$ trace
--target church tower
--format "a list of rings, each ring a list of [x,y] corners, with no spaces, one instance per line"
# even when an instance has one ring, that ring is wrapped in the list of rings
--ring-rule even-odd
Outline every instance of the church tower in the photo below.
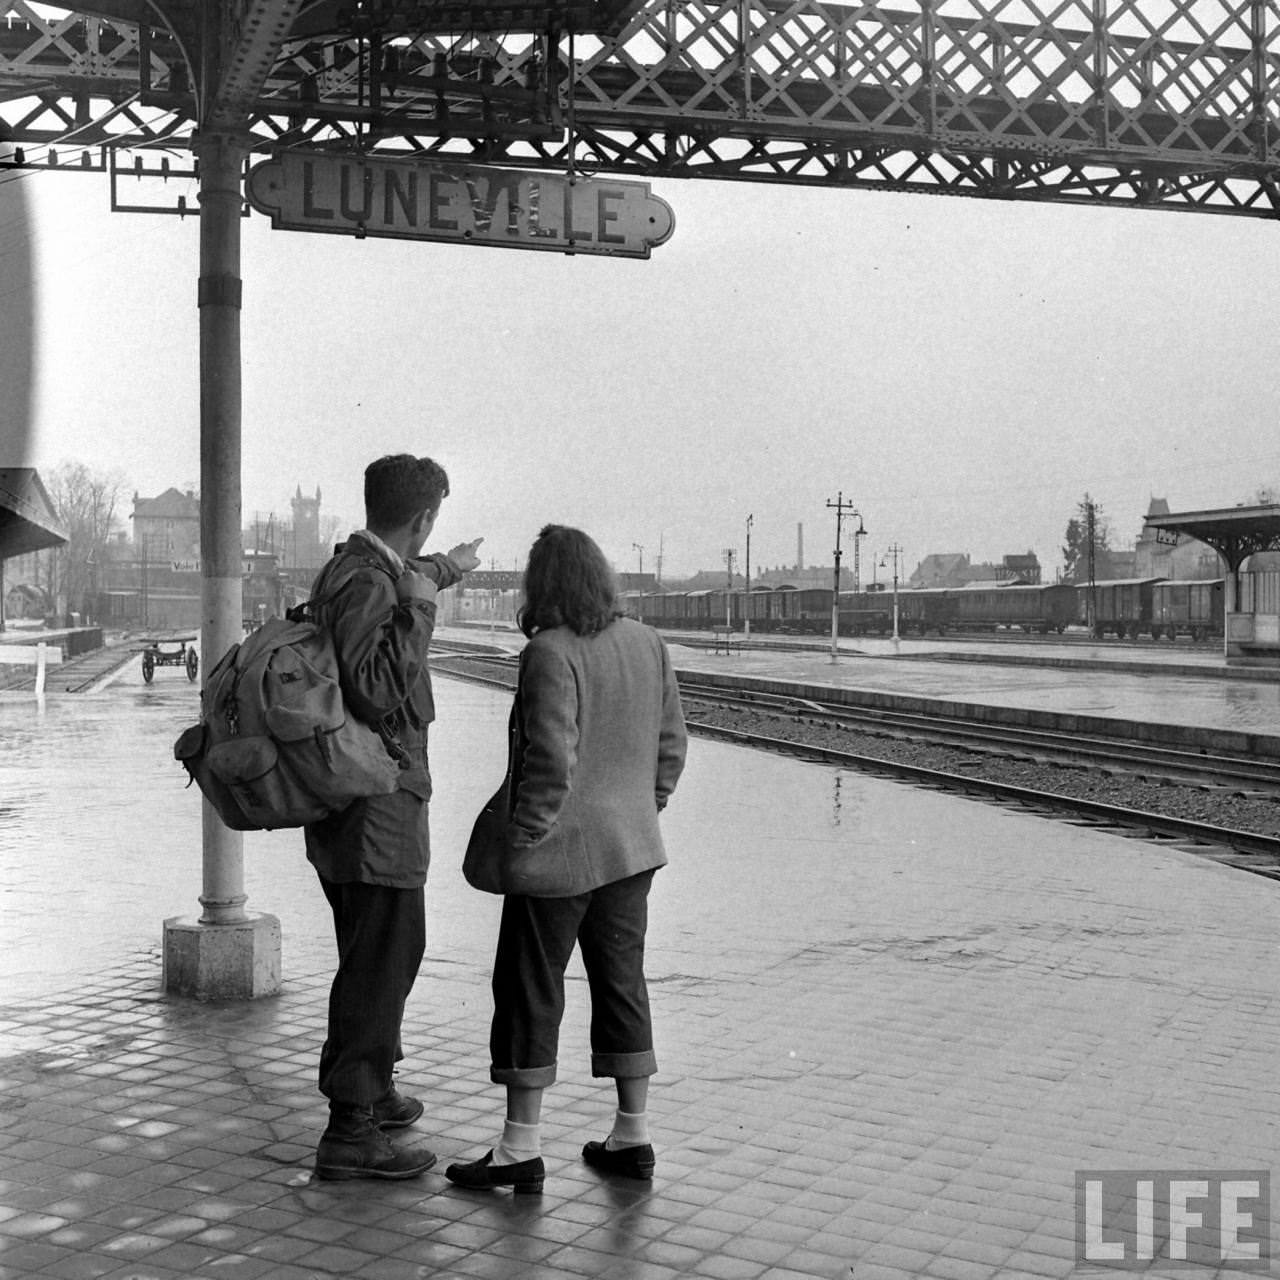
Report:
[[[314,498],[304,497],[299,484],[295,495],[291,500],[294,538],[293,557],[296,568],[318,569],[328,558],[328,549],[321,547],[319,522],[320,518],[321,490],[317,487]]]

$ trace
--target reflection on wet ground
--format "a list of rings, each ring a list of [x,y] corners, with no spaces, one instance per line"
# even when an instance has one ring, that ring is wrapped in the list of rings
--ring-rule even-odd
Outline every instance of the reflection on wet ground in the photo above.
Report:
[[[609,1083],[589,1077],[588,996],[580,965],[571,967],[557,1081],[544,1109],[547,1192],[540,1198],[458,1192],[436,1171],[406,1184],[317,1184],[309,1172],[325,1109],[314,1084],[334,950],[325,905],[293,831],[246,839],[249,904],[282,919],[285,985],[279,998],[206,1007],[160,997],[155,953],[164,916],[194,911],[199,890],[199,804],[168,753],[197,703],[186,683],[125,683],[88,699],[0,704],[0,781],[11,813],[0,827],[4,984],[0,1015],[0,1272],[180,1279],[464,1276],[722,1277],[1063,1277],[1075,1270],[1075,1169],[1270,1167],[1277,1143],[1280,1006],[1273,975],[1280,900],[1273,885],[1178,851],[849,773],[699,740],[662,824],[672,863],[655,879],[647,953],[660,1068],[649,1100],[660,1165],[653,1184],[614,1186],[582,1165],[581,1144],[606,1132],[614,1101]],[[416,1135],[447,1161],[481,1155],[499,1131],[502,1092],[488,1082],[489,973],[500,900],[468,890],[459,872],[463,837],[504,766],[507,695],[441,680],[433,745],[433,848],[426,961],[406,1011],[403,1087],[429,1107]]]

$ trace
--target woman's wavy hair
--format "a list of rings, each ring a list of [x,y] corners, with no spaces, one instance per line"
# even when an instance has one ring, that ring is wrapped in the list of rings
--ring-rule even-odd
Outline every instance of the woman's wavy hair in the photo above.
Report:
[[[624,613],[618,604],[616,580],[612,569],[598,545],[582,531],[561,525],[547,525],[541,530],[530,551],[523,581],[523,603],[518,614],[518,625],[527,638],[544,629],[565,625],[579,635],[588,636],[599,632]]]

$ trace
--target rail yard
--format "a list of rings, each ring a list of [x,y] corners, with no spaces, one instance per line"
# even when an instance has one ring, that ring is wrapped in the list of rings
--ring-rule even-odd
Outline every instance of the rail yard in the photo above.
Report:
[[[824,675],[811,653],[809,675],[790,692],[776,679],[763,680],[725,666],[711,672],[689,668],[678,646],[674,654],[690,728],[696,733],[753,748],[789,754],[839,768],[868,771],[908,783],[983,798],[1184,847],[1198,854],[1280,880],[1280,738],[1251,734],[1213,736],[1179,724],[1158,725],[1111,717],[1090,717],[1086,732],[1079,716],[1042,711],[1031,724],[949,704],[832,688],[828,699],[815,686]],[[503,687],[514,686],[515,658],[490,646],[463,641],[441,646],[435,666],[439,672]],[[1141,678],[1159,681],[1158,670]]]

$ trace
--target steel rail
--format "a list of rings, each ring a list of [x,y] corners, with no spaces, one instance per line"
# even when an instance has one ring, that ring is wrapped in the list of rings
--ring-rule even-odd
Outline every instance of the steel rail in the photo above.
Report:
[[[1280,794],[1280,764],[1249,758],[1157,746],[1145,743],[1016,726],[996,726],[973,720],[878,708],[863,708],[761,692],[739,692],[698,684],[695,679],[681,678],[680,687],[684,697],[748,711],[764,708],[823,717],[833,725],[888,737],[952,746],[1008,757],[1032,757],[1042,762],[1092,768],[1225,789],[1244,788]],[[513,657],[471,652],[453,647],[453,655],[509,667],[515,663]],[[509,681],[493,680],[500,687],[509,687]]]
[[[696,735],[731,744],[763,750],[979,798],[991,799],[1039,813],[1079,819],[1094,825],[1140,837],[1192,842],[1187,851],[1273,879],[1280,879],[1280,838],[1116,806],[1053,792],[1047,792],[800,742],[724,728],[689,719],[686,726]],[[436,665],[439,673],[485,686],[510,690],[511,680]],[[514,667],[514,659],[486,655],[496,666]],[[473,658],[480,655],[457,651],[446,656]],[[788,702],[794,711],[797,700],[778,700]]]
[[[1248,758],[1161,747],[1138,741],[1109,739],[1050,730],[988,724],[973,720],[875,708],[860,708],[776,695],[739,694],[719,688],[682,682],[682,692],[689,697],[745,710],[767,706],[789,711],[817,713],[837,726],[860,729],[882,736],[914,739],[1011,756],[1033,756],[1046,762],[1101,767],[1148,777],[1156,776],[1183,783],[1190,781],[1224,787],[1242,786],[1259,787],[1280,794],[1280,764]]]
[[[1003,783],[801,743],[731,730],[690,721],[687,725],[692,732],[721,741],[925,785],[935,789],[998,800],[1040,812],[1067,815],[1128,834],[1196,842],[1187,850],[1273,879],[1280,879],[1280,838],[1121,807],[1053,792],[1044,792]]]

